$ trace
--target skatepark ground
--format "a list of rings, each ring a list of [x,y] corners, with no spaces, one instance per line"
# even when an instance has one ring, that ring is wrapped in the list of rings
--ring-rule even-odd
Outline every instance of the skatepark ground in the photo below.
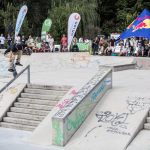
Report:
[[[136,134],[135,130],[136,130],[138,122],[142,122],[145,114],[150,105],[150,96],[149,92],[150,86],[150,70],[140,70],[137,69],[133,70],[126,70],[118,72],[113,72],[113,88],[108,91],[89,116],[79,129],[64,148],[62,148],[50,145],[45,146],[43,145],[33,144],[26,141],[32,134],[31,132],[20,131],[11,129],[0,128],[0,150],[9,150],[13,149],[18,150],[22,149],[27,150],[56,150],[60,149],[73,150],[84,150],[82,149],[90,150],[93,148],[96,150],[102,149],[100,150],[125,150],[123,149],[132,150],[150,150],[150,130],[142,130]],[[22,61],[23,65],[31,64],[31,82],[36,84],[57,85],[63,85],[80,86],[84,85],[87,81],[91,79],[94,74],[98,71],[100,65],[117,65],[131,63],[135,61],[133,57],[126,57],[92,56],[85,53],[35,53],[30,56],[23,56]],[[0,88],[4,86],[12,77],[12,74],[7,72],[8,62],[7,58],[4,58],[2,54],[0,55]],[[111,119],[111,121],[105,116],[107,113],[109,118],[109,116],[118,116],[124,118],[124,124],[115,124],[115,120]],[[130,107],[130,102],[138,100],[142,102],[146,102],[147,105],[144,107],[141,106],[137,108]],[[19,83],[25,83],[27,74],[26,73],[15,82]],[[23,67],[17,67],[18,73]],[[141,60],[146,59],[150,59],[148,58],[138,58]],[[132,137],[136,137],[131,141]]]

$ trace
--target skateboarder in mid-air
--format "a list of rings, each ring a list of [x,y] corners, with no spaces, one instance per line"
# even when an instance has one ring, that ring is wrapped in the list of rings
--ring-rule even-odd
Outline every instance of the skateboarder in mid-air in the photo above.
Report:
[[[9,59],[10,63],[8,71],[13,72],[15,71],[15,66],[16,65],[21,66],[23,66],[20,62],[22,54],[22,52],[23,48],[21,44],[16,44],[18,43],[13,44],[10,48],[10,61]],[[17,54],[16,64],[14,65],[15,58]]]

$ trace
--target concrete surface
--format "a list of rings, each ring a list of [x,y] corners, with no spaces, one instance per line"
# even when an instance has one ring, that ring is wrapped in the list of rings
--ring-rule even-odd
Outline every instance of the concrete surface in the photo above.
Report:
[[[113,150],[111,149],[119,150],[123,150],[131,142],[130,140],[135,136],[137,132],[142,126],[143,120],[149,108],[150,98],[149,90],[150,88],[150,70],[128,70],[127,71],[117,72],[113,73],[113,89],[108,93],[104,96],[102,100],[93,111],[81,127],[73,137],[67,146],[62,149],[69,150],[84,150],[82,149],[90,150],[94,148],[96,150]],[[134,62],[134,58],[130,57],[110,57],[90,56],[86,54],[66,53],[53,53],[55,54],[43,53],[45,54],[36,53],[30,56],[23,56],[22,61],[24,65],[30,63],[31,65],[31,81],[35,83],[47,84],[81,86],[85,84],[98,70],[98,65],[123,64],[131,62]],[[4,150],[8,150],[12,149],[19,150],[24,148],[26,150],[30,149],[34,150],[38,146],[32,145],[24,141],[24,139],[29,139],[32,134],[33,133],[29,133],[10,129],[6,131],[6,129],[0,128],[0,149]],[[7,63],[6,58],[0,55],[0,68],[4,68],[4,71],[0,71],[0,86],[3,86],[11,78],[11,74],[7,74],[7,67],[1,67]],[[149,150],[147,144],[148,146],[147,140],[149,136],[149,131],[144,130],[145,133],[139,136],[144,140],[140,142],[146,148],[140,150]],[[136,150],[136,146],[140,145],[138,144],[138,134],[131,144],[134,142],[134,146],[132,150]],[[48,149],[53,150],[62,148],[55,147],[42,141],[40,142],[49,145]],[[17,82],[21,83],[26,81],[26,73]],[[121,117],[118,123],[112,116],[117,116]],[[41,146],[35,150],[44,150],[48,147]],[[44,135],[39,135],[41,140],[45,139]],[[138,105],[133,105],[134,101],[139,101]],[[17,67],[18,71],[23,67]],[[114,127],[114,125],[118,125],[120,127]],[[108,118],[105,116],[108,115]],[[2,60],[4,60],[2,64]],[[5,70],[6,74],[4,74]]]
[[[13,129],[0,128],[0,150],[59,150],[56,148],[52,147],[52,148],[44,146],[40,146],[31,144],[24,142],[23,143],[23,139],[29,137],[31,134],[31,132],[23,131],[21,131]]]
[[[150,150],[150,130],[142,130],[137,136],[133,142],[131,143],[127,149],[128,150]]]

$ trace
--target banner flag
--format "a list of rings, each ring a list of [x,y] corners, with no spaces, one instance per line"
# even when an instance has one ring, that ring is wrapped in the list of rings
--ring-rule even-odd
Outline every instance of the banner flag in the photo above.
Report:
[[[22,6],[20,10],[18,15],[15,29],[15,38],[16,36],[16,35],[20,34],[19,33],[24,19],[28,10],[27,6],[25,5],[23,6]]]
[[[46,34],[50,29],[52,24],[52,20],[50,19],[46,19],[43,24],[42,29],[41,35],[41,39],[44,40],[46,39]]]
[[[80,14],[76,13],[72,13],[69,18],[68,23],[68,48],[70,48],[71,43],[75,34],[77,28],[81,19]]]
[[[120,35],[119,39],[124,39],[132,37],[144,37],[150,39],[150,11],[146,9],[144,9],[142,13],[130,24],[124,32]]]

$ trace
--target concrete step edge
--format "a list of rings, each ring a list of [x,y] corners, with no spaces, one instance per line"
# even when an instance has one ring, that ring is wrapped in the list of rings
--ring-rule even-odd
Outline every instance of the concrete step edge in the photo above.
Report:
[[[31,99],[27,98],[19,98],[18,97],[17,102],[25,103],[38,104],[43,105],[41,104],[45,105],[54,106],[58,103],[58,101],[44,100]]]
[[[43,89],[51,90],[52,89],[57,90],[68,91],[71,87],[72,86],[68,86],[62,85],[63,86],[51,85],[46,85],[32,84],[27,84],[27,87],[30,88]]]
[[[7,117],[9,117],[21,119],[31,120],[36,121],[41,121],[46,117],[44,116],[32,115],[28,114],[24,114],[11,112],[7,112]]]
[[[56,95],[56,94],[61,96],[65,95],[67,91],[61,91],[51,90],[37,89],[29,88],[25,88],[24,91],[26,93],[40,94],[51,95]]]
[[[0,126],[6,128],[11,128],[19,130],[32,131],[36,128],[32,126],[22,125],[15,124],[2,122],[1,121]]]
[[[48,95],[35,94],[27,93],[21,93],[21,97],[24,98],[28,98],[39,99],[43,99],[50,100],[59,101],[62,97],[62,96]]]
[[[20,108],[25,108],[29,109],[27,108],[38,110],[42,110],[51,111],[53,108],[53,106],[41,105],[35,104],[25,103],[15,102],[14,105],[15,107]]]
[[[28,114],[33,115],[46,116],[49,112],[50,111],[38,110],[33,109],[23,108],[11,107],[10,110],[11,112],[20,113]]]
[[[39,121],[29,120],[16,118],[8,117],[4,117],[3,120],[3,122],[11,123],[23,125],[27,125],[34,126],[34,127],[39,126],[37,125],[41,122]]]

